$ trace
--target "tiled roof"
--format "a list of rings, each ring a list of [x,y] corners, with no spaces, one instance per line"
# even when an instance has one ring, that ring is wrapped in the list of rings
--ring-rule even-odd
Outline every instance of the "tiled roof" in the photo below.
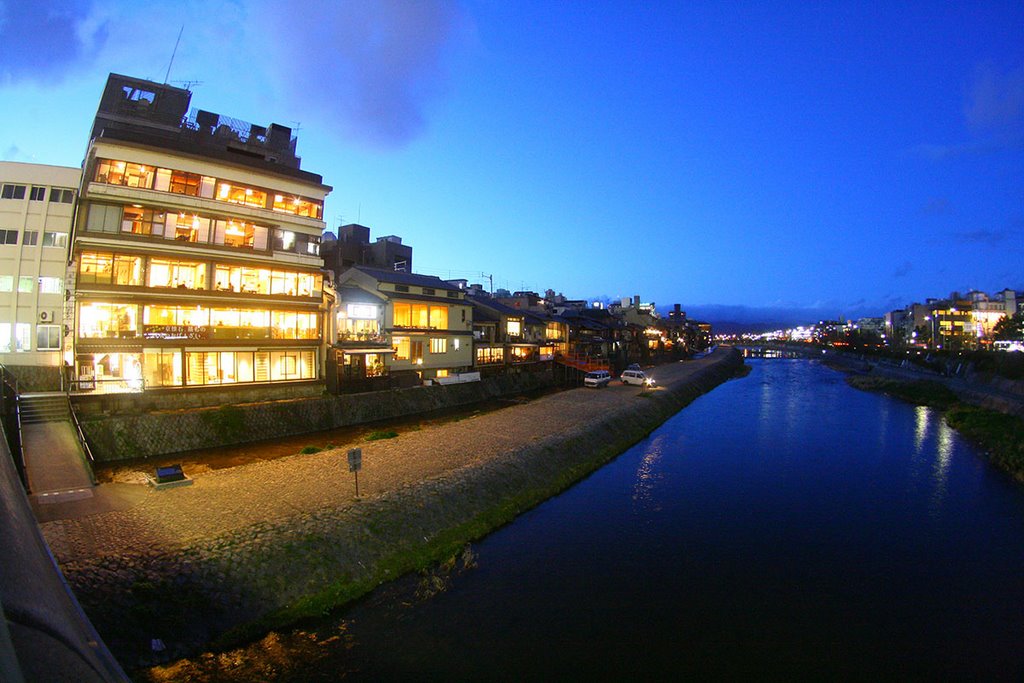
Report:
[[[460,291],[459,289],[435,276],[422,275],[397,271],[373,268],[361,265],[353,266],[353,268],[383,282],[433,288],[448,291]]]

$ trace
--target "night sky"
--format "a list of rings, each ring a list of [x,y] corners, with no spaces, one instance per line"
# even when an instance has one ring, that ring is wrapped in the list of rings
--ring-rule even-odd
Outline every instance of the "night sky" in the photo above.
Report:
[[[391,0],[375,2],[183,1],[172,3],[13,2],[0,0],[0,159],[78,167],[108,71],[164,81],[180,28],[185,27],[167,80],[176,85],[191,82],[194,106],[253,123],[296,125],[303,165],[334,187],[324,213],[329,227],[355,221],[371,227],[373,237],[394,234],[413,246],[416,271],[483,282],[490,273],[496,287],[557,291],[580,298],[632,296],[700,311],[712,304],[846,316],[874,314],[955,290],[1024,288],[1024,4],[1018,2],[940,3],[638,3]]]

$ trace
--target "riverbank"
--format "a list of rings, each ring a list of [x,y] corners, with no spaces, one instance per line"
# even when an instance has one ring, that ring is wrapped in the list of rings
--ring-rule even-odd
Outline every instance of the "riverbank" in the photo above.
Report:
[[[574,389],[493,413],[363,444],[362,500],[356,501],[343,450],[332,450],[202,473],[192,486],[164,491],[144,490],[129,502],[96,515],[44,523],[41,527],[71,586],[112,651],[130,668],[166,661],[211,645],[225,646],[345,603],[385,581],[457,553],[466,541],[478,538],[575,482],[635,443],[696,397],[733,376],[743,360],[734,349],[722,349],[705,359],[662,366],[653,371],[661,386],[652,392],[617,384],[602,390]],[[150,649],[152,639],[160,639],[168,648],[155,656]]]
[[[961,401],[949,387],[936,381],[920,380],[903,380],[860,374],[847,374],[846,382],[857,389],[880,392],[914,404],[930,406],[942,411],[947,424],[984,449],[990,461],[1024,483],[1024,420],[1014,415]]]

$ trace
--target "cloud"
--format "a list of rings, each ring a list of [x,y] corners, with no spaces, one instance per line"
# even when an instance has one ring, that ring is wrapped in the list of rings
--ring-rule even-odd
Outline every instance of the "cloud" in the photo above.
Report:
[[[1015,243],[1020,237],[1023,221],[1018,221],[1006,227],[998,229],[988,229],[984,228],[957,232],[954,236],[959,240],[984,246],[999,247],[1007,243]]]
[[[350,136],[376,147],[399,147],[407,144],[427,129],[427,107],[443,91],[447,76],[445,54],[468,26],[459,4],[439,0],[371,0],[351,3],[324,2],[267,4],[267,12],[278,16],[278,20],[263,16],[276,36],[273,47],[279,54],[276,60],[278,76],[288,95],[313,104],[321,114],[340,123]],[[309,20],[294,21],[300,15]]]
[[[941,161],[963,157],[981,155],[1024,145],[1024,65],[1004,71],[989,65],[982,65],[975,70],[964,105],[964,121],[972,139],[959,142],[940,144],[925,143],[909,149],[912,154],[936,161]]]
[[[81,63],[106,36],[106,26],[90,20],[92,0],[58,0],[54,2],[16,2],[0,0],[0,84],[4,85],[25,81],[33,81],[45,84],[61,80],[70,68]]]
[[[902,278],[907,276],[913,269],[913,264],[909,261],[905,261],[904,263],[897,267],[893,274],[893,278]]]

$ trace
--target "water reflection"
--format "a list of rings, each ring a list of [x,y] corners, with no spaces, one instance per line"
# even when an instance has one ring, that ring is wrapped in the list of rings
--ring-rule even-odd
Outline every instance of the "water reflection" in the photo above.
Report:
[[[944,419],[938,417],[938,430],[932,478],[933,484],[933,489],[931,501],[931,510],[933,514],[937,514],[941,511],[946,494],[948,473],[950,469],[954,447],[955,431],[947,425]]]
[[[917,406],[915,410],[915,427],[914,446],[915,454],[921,455],[925,441],[928,435],[930,418],[930,408],[923,406]]]
[[[656,488],[664,476],[658,468],[663,456],[665,442],[667,438],[664,434],[653,438],[645,450],[636,470],[636,478],[632,496],[634,512],[642,516],[648,513],[660,511],[662,506],[656,492]]]

